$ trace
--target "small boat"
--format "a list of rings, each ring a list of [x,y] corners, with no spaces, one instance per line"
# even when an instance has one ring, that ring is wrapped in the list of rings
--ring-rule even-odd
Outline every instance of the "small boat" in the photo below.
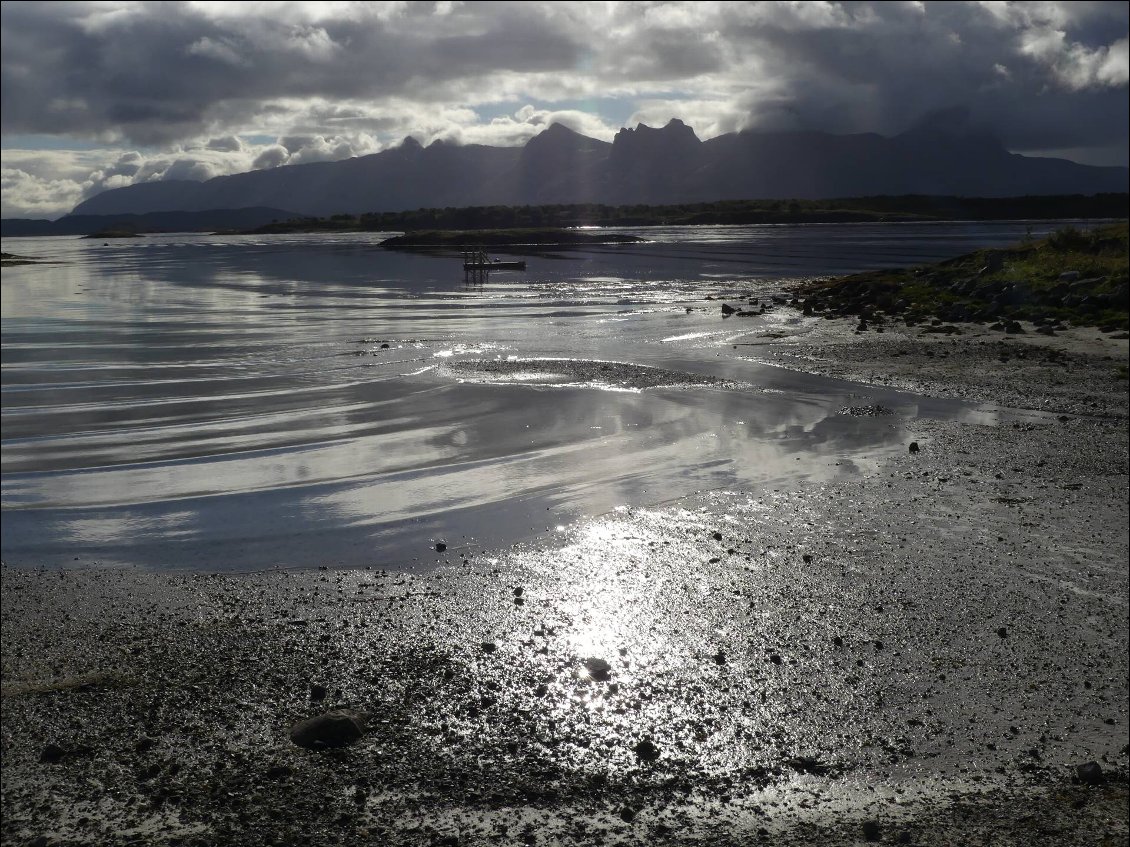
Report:
[[[493,259],[481,251],[463,252],[463,267],[465,271],[516,270],[526,270],[526,264],[525,260],[518,260],[508,261]]]

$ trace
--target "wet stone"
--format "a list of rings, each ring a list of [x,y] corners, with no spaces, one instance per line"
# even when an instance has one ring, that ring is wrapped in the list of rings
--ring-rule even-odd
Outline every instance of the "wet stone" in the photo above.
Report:
[[[67,751],[55,744],[48,744],[42,750],[40,755],[39,762],[47,764],[54,764],[60,762],[67,755]]]
[[[1106,777],[1100,765],[1096,761],[1091,761],[1079,765],[1075,768],[1076,776],[1081,783],[1088,785],[1101,785],[1106,781]]]
[[[590,678],[597,681],[607,681],[611,679],[612,673],[611,665],[605,660],[597,657],[591,657],[583,660],[583,665]]]
[[[649,739],[645,739],[637,744],[633,749],[638,758],[644,762],[655,762],[660,756],[660,749]]]
[[[334,710],[297,723],[291,728],[290,735],[292,742],[303,748],[315,750],[348,746],[363,736],[363,717],[358,713],[348,710]]]
[[[873,820],[868,820],[862,823],[862,831],[864,839],[868,842],[878,842],[881,837],[880,827],[877,821]]]

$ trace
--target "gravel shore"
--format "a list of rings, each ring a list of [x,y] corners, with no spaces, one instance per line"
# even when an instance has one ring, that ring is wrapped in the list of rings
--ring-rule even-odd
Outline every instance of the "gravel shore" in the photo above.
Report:
[[[998,404],[1002,419],[905,423],[905,444],[832,481],[753,491],[719,491],[653,507],[618,511],[530,545],[485,551],[448,538],[431,571],[415,574],[368,570],[181,575],[114,571],[3,570],[3,844],[211,845],[748,844],[1128,844],[1128,554],[1127,341],[1089,330],[1007,336],[966,325],[950,336],[899,327],[856,334],[854,321],[804,319],[794,335],[744,339],[732,355],[843,378]],[[297,723],[331,712],[337,718],[291,736]]]

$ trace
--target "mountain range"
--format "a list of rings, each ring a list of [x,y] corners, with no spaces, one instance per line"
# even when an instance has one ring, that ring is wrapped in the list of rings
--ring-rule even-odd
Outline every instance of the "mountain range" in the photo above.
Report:
[[[412,138],[379,153],[333,162],[304,164],[223,176],[200,182],[174,180],[144,183],[105,191],[75,206],[73,215],[112,215],[264,207],[313,216],[468,206],[604,203],[609,205],[668,204],[754,198],[814,199],[857,196],[923,194],[980,197],[1126,192],[1130,181],[1128,168],[1088,166],[1061,159],[1027,157],[1007,151],[997,139],[970,126],[959,110],[935,114],[904,133],[890,137],[873,134],[836,135],[822,132],[735,132],[703,141],[678,118],[661,128],[620,129],[611,143],[588,138],[556,122],[520,148],[434,142],[425,147]]]

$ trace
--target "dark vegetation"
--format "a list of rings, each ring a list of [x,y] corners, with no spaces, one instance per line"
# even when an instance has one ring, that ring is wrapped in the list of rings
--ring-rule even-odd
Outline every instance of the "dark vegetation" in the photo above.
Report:
[[[1126,331],[1130,309],[1130,262],[1128,258],[1128,226],[1125,222],[1088,231],[1067,227],[1038,242],[1029,240],[1008,248],[982,250],[932,265],[885,270],[808,283],[797,289],[793,303],[809,314],[860,317],[862,329],[869,323],[880,324],[887,318],[899,318],[909,325],[932,321],[929,331],[958,332],[945,322],[992,322],[1008,332],[1023,332],[1018,321],[1035,321],[1038,331],[1050,334],[1067,324],[1099,327],[1105,331]]]
[[[355,215],[339,214],[327,218],[303,217],[274,222],[255,229],[254,233],[378,231],[459,230],[599,226],[629,226],[726,224],[879,222],[892,221],[988,220],[1079,218],[1122,218],[1130,200],[1130,194],[1099,194],[1095,195],[1036,196],[1007,198],[972,198],[918,195],[861,197],[824,200],[777,199],[725,201],[671,205],[638,205],[570,204],[527,206],[488,206],[434,208]]]
[[[589,232],[558,228],[520,229],[460,230],[428,230],[414,231],[385,240],[381,245],[386,248],[403,250],[444,248],[461,249],[526,245],[553,246],[576,246],[600,244],[638,242],[644,240],[636,236],[621,233]]]
[[[67,215],[57,220],[11,218],[0,221],[0,234],[7,237],[86,235],[109,229],[138,233],[159,232],[241,231],[275,221],[295,217],[295,212],[276,208],[249,207],[237,209],[216,209],[200,211],[173,211],[130,214]]]

